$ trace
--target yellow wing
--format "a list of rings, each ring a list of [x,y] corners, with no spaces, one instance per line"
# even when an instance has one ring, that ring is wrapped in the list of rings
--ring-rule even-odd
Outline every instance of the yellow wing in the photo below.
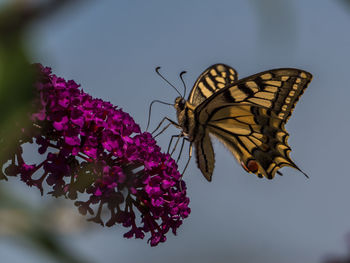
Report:
[[[284,127],[292,112],[298,99],[302,94],[312,78],[311,73],[296,69],[276,69],[260,73],[240,80],[220,90],[202,103],[195,110],[195,116],[199,123],[205,127],[208,132],[216,136],[219,140],[223,142],[247,171],[255,173],[260,177],[265,177],[271,179],[278,173],[278,169],[284,166],[289,166],[301,171],[294,163],[289,156],[291,149],[287,142],[288,134]],[[211,178],[211,174],[209,171],[205,177]]]
[[[197,106],[200,104],[212,95],[219,90],[232,83],[238,79],[238,75],[236,71],[232,68],[224,64],[214,64],[205,70],[198,78],[193,87],[189,96],[188,100],[192,105]]]

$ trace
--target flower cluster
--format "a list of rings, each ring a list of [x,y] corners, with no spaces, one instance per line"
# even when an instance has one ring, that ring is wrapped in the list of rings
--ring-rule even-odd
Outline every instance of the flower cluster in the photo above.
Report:
[[[8,159],[4,176],[19,176],[27,185],[37,187],[43,195],[45,181],[50,190],[49,194],[56,197],[64,196],[73,200],[81,213],[94,215],[89,220],[103,225],[112,226],[116,224],[120,224],[130,229],[124,236],[128,238],[144,238],[146,233],[150,233],[150,245],[154,246],[166,240],[165,234],[171,229],[174,234],[183,221],[190,213],[189,200],[186,194],[186,187],[177,169],[177,163],[167,154],[162,153],[150,133],[141,133],[140,128],[129,115],[111,104],[102,100],[93,98],[82,90],[73,80],[67,81],[52,74],[51,69],[37,65],[41,74],[35,84],[38,94],[35,104],[35,109],[31,116],[33,127],[29,129],[23,129],[23,138],[19,139],[18,147]],[[34,141],[38,146],[38,152],[46,157],[40,164],[27,164],[23,157],[23,143]],[[107,209],[109,216],[102,212]],[[85,200],[80,200],[81,196],[86,196]]]

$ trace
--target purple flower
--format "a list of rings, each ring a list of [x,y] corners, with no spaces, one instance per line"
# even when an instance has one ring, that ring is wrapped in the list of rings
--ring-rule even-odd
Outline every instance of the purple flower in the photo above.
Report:
[[[140,128],[129,115],[111,104],[102,100],[93,98],[87,94],[72,80],[67,81],[52,74],[51,69],[37,65],[40,72],[36,86],[38,93],[37,100],[33,103],[37,109],[29,116],[33,122],[33,128],[29,137],[35,141],[38,146],[38,153],[47,157],[39,164],[27,164],[22,156],[22,143],[29,140],[19,139],[18,147],[6,164],[5,176],[19,176],[27,185],[37,187],[43,195],[44,189],[44,182],[52,190],[48,193],[56,197],[64,196],[73,200],[81,213],[93,215],[89,220],[109,227],[118,224],[131,229],[123,237],[144,238],[146,233],[150,233],[149,243],[152,247],[166,240],[165,234],[171,229],[174,234],[183,221],[190,213],[189,199],[186,195],[186,187],[177,169],[177,165],[169,155],[161,152],[155,141],[149,133],[141,133]],[[105,219],[102,213],[103,209],[109,210],[109,218]],[[88,198],[84,201],[79,199],[82,193],[88,193]]]

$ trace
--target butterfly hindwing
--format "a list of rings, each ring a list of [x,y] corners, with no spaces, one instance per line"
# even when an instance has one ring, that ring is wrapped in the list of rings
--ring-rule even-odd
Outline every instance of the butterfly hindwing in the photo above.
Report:
[[[214,168],[215,159],[213,147],[208,133],[207,131],[204,136],[199,140],[195,142],[196,157],[197,163],[198,166],[202,173],[208,181],[211,181],[211,179]]]
[[[295,69],[277,69],[260,73],[238,81],[220,90],[214,95],[204,101],[195,110],[196,119],[206,128],[204,129],[211,133],[224,143],[246,170],[268,178],[272,179],[280,167],[287,166],[300,170],[289,157],[289,153],[291,149],[287,142],[288,134],[284,126],[291,114],[299,97],[301,96],[311,79],[311,74],[301,70]],[[209,175],[205,175],[207,179]]]
[[[237,80],[238,76],[237,72],[232,68],[224,64],[215,64],[206,69],[198,78],[193,87],[188,100],[192,105],[196,106],[200,104],[216,92],[221,89]]]
[[[288,144],[288,134],[284,127],[284,122],[274,114],[271,110],[261,107],[248,104],[238,104],[224,107],[215,112],[208,124],[207,128],[209,132],[215,136],[234,154],[236,158],[247,171],[255,173],[260,177],[273,178],[278,169],[284,166],[290,166],[300,170],[293,162],[289,156],[291,150]]]

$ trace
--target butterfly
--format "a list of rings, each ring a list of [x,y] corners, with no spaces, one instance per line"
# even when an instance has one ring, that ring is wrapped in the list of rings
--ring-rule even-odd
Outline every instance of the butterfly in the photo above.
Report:
[[[312,79],[312,75],[304,70],[289,68],[271,69],[239,80],[236,70],[224,64],[215,64],[206,69],[197,79],[186,101],[182,95],[176,98],[174,106],[176,110],[178,123],[170,120],[173,124],[182,130],[182,134],[190,143],[190,158],[193,144],[194,145],[197,164],[202,173],[207,180],[211,182],[214,168],[215,159],[211,136],[215,137],[226,146],[246,171],[255,174],[259,177],[265,177],[272,180],[276,173],[282,175],[279,169],[285,166],[295,168],[307,176],[289,157],[291,149],[287,142],[289,135],[285,128],[287,122],[298,100]]]

